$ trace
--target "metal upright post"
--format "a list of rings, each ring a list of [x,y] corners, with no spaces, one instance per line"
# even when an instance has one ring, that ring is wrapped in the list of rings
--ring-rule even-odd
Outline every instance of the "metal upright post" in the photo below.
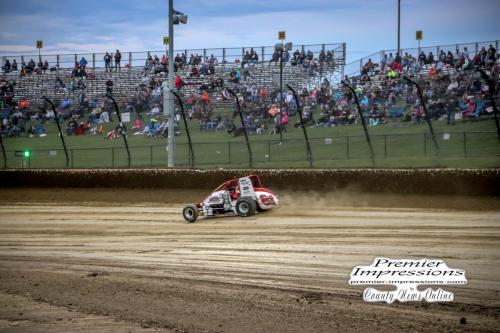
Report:
[[[41,97],[48,102],[51,106],[52,109],[54,113],[54,117],[56,122],[59,134],[63,147],[65,153],[66,161],[66,169],[67,167],[68,169],[70,160],[69,157],[63,134],[60,126],[58,113],[52,101],[45,96]]]
[[[486,83],[487,84],[489,89],[488,90],[491,104],[492,104],[495,123],[497,131],[497,137],[500,142],[500,134],[499,113],[498,108],[497,108],[495,100],[496,90],[496,82],[493,81],[483,69],[477,68],[479,69],[475,69],[480,72],[483,79]]]
[[[246,127],[244,121],[239,101],[238,97],[233,90],[232,90],[228,88],[228,92],[235,98],[237,109],[237,111],[240,117],[242,127],[243,127],[246,143],[249,156],[249,167],[252,168],[253,160],[252,152],[251,149],[249,141]]]
[[[176,97],[179,102],[181,113],[185,127],[186,133],[188,140],[189,149],[190,155],[190,167],[194,169],[195,163],[195,158],[191,139],[189,129],[186,118],[185,114],[182,100],[178,94],[173,91],[171,91],[175,97]]]
[[[299,115],[300,123],[303,130],[304,137],[306,142],[306,149],[307,159],[309,162],[309,167],[311,167],[312,169],[313,164],[313,160],[311,148],[305,124],[303,122],[303,118],[302,111],[301,109],[299,100],[297,95],[294,89],[288,84],[287,86],[292,92],[294,96],[296,102]]]
[[[424,110],[425,119],[428,125],[432,138],[435,147],[438,153],[439,153],[439,148],[435,134],[432,125],[431,120],[428,113],[425,100],[424,99],[423,94],[421,90],[420,85],[415,82],[415,81],[405,76],[402,77],[409,82],[417,87],[417,91],[420,99],[420,101]]]
[[[375,163],[374,156],[375,158],[375,156],[370,137],[368,133],[368,132],[365,121],[359,101],[356,92],[353,87],[346,82],[347,81],[341,80],[342,84],[348,88],[352,93],[354,96],[358,111],[364,131],[366,140],[368,144],[370,151],[370,156],[373,166]],[[349,136],[348,138],[348,143],[349,141]],[[349,148],[349,143],[348,146]]]
[[[0,134],[0,143],[2,150],[3,157],[4,161],[4,165],[3,167],[4,169],[7,168],[7,159],[4,145],[3,140],[1,133]]]
[[[121,115],[117,105],[116,101],[110,94],[106,94],[107,97],[112,100],[119,122],[119,123],[121,130],[121,135],[123,136],[124,142],[126,148],[128,159],[128,166],[130,169],[131,165],[131,157],[127,139],[126,135],[126,131],[122,121]],[[114,156],[113,158],[113,168],[114,166]]]

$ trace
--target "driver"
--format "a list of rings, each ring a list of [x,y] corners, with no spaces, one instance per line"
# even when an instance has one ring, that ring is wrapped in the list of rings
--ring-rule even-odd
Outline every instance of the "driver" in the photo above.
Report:
[[[228,190],[230,198],[233,200],[235,200],[239,198],[239,190],[237,186],[233,185],[229,185],[227,190]]]

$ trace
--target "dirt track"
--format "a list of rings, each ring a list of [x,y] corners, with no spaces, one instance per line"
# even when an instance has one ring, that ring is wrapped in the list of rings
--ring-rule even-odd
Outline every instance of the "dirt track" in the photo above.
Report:
[[[4,203],[0,207],[0,325],[1,332],[62,332],[75,331],[126,332],[158,331],[171,332],[289,332],[424,331],[428,332],[445,331],[482,332],[500,330],[500,215],[497,201],[487,204],[475,202],[476,206],[492,208],[487,211],[478,211],[367,207],[353,209],[345,206],[358,200],[315,200],[315,207],[306,209],[301,204],[306,197],[283,196],[284,207],[276,211],[245,219],[230,217],[202,220],[194,224],[187,224],[181,219],[179,202],[200,193],[185,193],[166,204],[140,202],[143,197],[139,192],[134,203],[90,202],[79,203],[70,198],[63,201],[55,193],[50,201],[39,193],[21,203],[13,190],[0,196]],[[347,283],[352,266],[371,263],[375,255],[399,258],[443,258],[450,267],[466,269],[469,285],[445,288],[455,293],[455,302],[449,303],[366,304],[362,299],[363,287],[350,287]],[[99,191],[86,190],[87,196],[100,197]],[[460,324],[461,317],[466,319],[466,324]]]

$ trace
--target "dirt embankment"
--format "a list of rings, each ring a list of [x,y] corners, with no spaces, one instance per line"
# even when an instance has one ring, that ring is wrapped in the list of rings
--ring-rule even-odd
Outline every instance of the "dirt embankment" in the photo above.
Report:
[[[89,188],[93,187],[106,188],[158,188],[181,189],[200,189],[209,190],[228,179],[254,173],[259,174],[268,186],[285,190],[316,191],[332,191],[346,189],[355,190],[364,193],[426,194],[431,195],[500,195],[500,169],[365,169],[309,170],[196,170],[174,169],[97,169],[93,170],[0,170],[0,187],[58,187]]]

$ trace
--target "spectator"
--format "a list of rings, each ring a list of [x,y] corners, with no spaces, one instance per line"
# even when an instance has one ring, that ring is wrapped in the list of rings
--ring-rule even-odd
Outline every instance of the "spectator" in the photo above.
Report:
[[[11,65],[8,59],[7,58],[5,65],[4,63],[3,69],[5,73],[9,73],[11,70]]]
[[[87,64],[88,64],[87,59],[86,61],[85,57],[82,56],[82,57],[79,62],[81,68],[85,69]]]
[[[105,71],[108,72],[108,70],[111,71],[111,61],[112,57],[111,56],[107,51],[106,53],[103,59],[104,59],[105,67]]]
[[[120,52],[117,48],[115,55],[114,54],[115,66],[115,71],[121,71],[121,66],[120,61],[121,63],[121,57],[122,57]]]
[[[110,79],[108,79],[105,84],[106,86],[106,94],[112,95],[113,91],[113,81]]]

